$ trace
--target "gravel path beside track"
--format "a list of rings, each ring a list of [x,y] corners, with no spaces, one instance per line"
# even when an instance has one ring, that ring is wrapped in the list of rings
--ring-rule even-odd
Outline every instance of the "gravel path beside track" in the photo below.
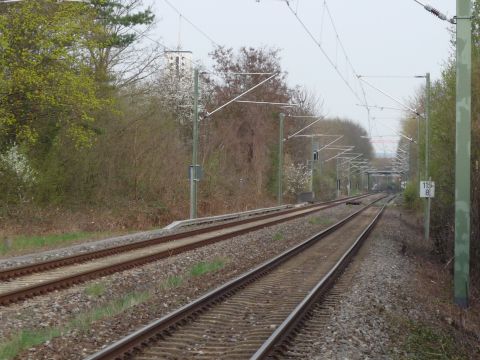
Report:
[[[21,329],[29,329],[61,325],[91,308],[119,298],[123,295],[134,292],[147,291],[152,292],[152,299],[136,307],[142,309],[142,316],[135,315],[131,309],[116,317],[99,321],[89,330],[72,330],[42,346],[38,346],[21,355],[21,359],[79,359],[146,323],[165,314],[215,286],[220,284],[312,235],[359,209],[355,206],[340,206],[324,210],[312,215],[214,244],[141,267],[97,280],[105,289],[102,295],[98,297],[87,295],[85,290],[92,282],[60,292],[50,294],[7,307],[0,308],[0,321],[2,325],[0,332],[2,338]],[[224,269],[198,277],[189,275],[190,269],[201,261],[213,261],[221,258],[225,263]],[[165,282],[172,277],[182,277],[182,284],[174,288],[165,288]]]
[[[310,318],[294,340],[295,345],[286,352],[286,359],[306,359],[310,360],[343,359],[355,360],[360,359],[395,359],[407,355],[393,345],[392,338],[398,330],[392,320],[396,314],[405,314],[414,319],[421,317],[420,310],[411,301],[405,289],[409,287],[409,281],[415,274],[415,267],[411,259],[402,254],[402,239],[408,236],[415,236],[412,229],[406,228],[399,222],[399,212],[388,208],[381,220],[359,253],[355,262],[345,272],[348,283],[338,282],[343,292],[335,294],[337,304],[329,302],[327,297],[327,305],[318,306],[314,309]]]

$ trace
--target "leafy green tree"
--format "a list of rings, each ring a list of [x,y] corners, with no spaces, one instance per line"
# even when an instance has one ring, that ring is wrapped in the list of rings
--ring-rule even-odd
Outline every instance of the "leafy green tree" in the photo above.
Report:
[[[90,3],[95,14],[96,29],[88,35],[88,49],[91,64],[94,70],[97,81],[105,85],[126,85],[144,78],[151,74],[150,70],[155,69],[156,62],[159,58],[161,53],[156,46],[148,50],[140,43],[143,36],[147,35],[153,26],[155,17],[150,8],[143,9],[142,0],[92,0]]]
[[[27,156],[28,162],[36,173],[37,191],[43,185],[58,190],[66,167],[72,164],[64,156],[67,152],[73,156],[92,145],[98,131],[95,124],[95,114],[109,104],[107,99],[99,100],[97,83],[93,72],[86,59],[85,49],[88,36],[95,26],[90,6],[77,3],[58,3],[52,0],[36,0],[3,5],[0,20],[1,45],[0,50],[0,153],[5,154],[15,146],[21,156]],[[54,179],[54,182],[44,182],[45,179]],[[56,170],[49,173],[53,166]]]
[[[432,202],[431,221],[431,237],[433,241],[433,250],[446,262],[452,258],[454,253],[454,212],[455,190],[455,140],[456,74],[455,60],[452,56],[447,62],[444,68],[440,79],[432,84],[431,100],[430,135],[430,174],[436,185],[435,198]],[[472,116],[471,177],[471,222],[472,226],[471,247],[471,263],[473,274],[472,279],[477,279],[480,272],[480,174],[479,168],[480,154],[480,124],[478,116],[480,109],[480,2],[475,1],[473,10],[472,43]],[[425,164],[425,153],[424,148],[425,142],[424,133],[425,129],[422,123],[420,134],[420,140],[418,146],[420,158],[419,169],[422,174]],[[403,130],[416,139],[416,119],[405,119]],[[415,105],[419,109],[423,108],[424,97],[423,90],[421,95],[417,96]],[[456,46],[453,39],[452,46]],[[452,55],[456,52],[452,51]]]
[[[93,113],[103,105],[96,97],[96,87],[91,69],[84,63],[81,50],[84,45],[84,38],[87,34],[90,22],[89,16],[79,4],[58,4],[54,1],[39,0],[26,1],[10,6],[0,17],[1,46],[0,51],[0,142],[2,150],[8,149],[15,144],[22,144],[28,147],[31,153],[40,157],[48,152],[61,136],[69,137],[79,146],[90,145],[94,134]]]

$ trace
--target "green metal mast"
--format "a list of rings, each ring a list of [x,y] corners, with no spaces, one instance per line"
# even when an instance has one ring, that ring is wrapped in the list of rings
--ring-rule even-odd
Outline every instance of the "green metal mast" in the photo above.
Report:
[[[277,189],[277,193],[278,205],[282,205],[283,199],[283,158],[284,150],[283,152],[284,132],[284,124],[285,114],[280,112],[279,117],[279,134],[278,157],[278,168]]]
[[[340,196],[339,176],[338,161],[338,156],[336,159],[336,198],[339,198]]]
[[[425,181],[430,181],[429,174],[429,155],[430,151],[429,146],[429,138],[430,116],[430,94],[431,88],[430,73],[427,73],[425,77],[426,78],[425,109]],[[427,197],[425,204],[425,211],[424,232],[425,240],[428,241],[430,237],[430,220],[431,198]]]
[[[351,194],[351,161],[349,161],[348,166],[348,173],[347,196],[350,196]]]
[[[456,304],[464,308],[468,307],[469,285],[470,239],[470,186],[471,177],[470,173],[471,149],[471,70],[472,66],[471,55],[471,23],[472,5],[471,0],[457,0],[456,51],[457,62],[456,93],[457,98],[456,105],[456,152],[455,175],[455,252],[454,275],[454,299]]]
[[[194,96],[193,119],[193,134],[192,165],[190,171],[190,218],[194,220],[197,216],[197,202],[198,180],[198,143],[199,133],[198,129],[199,115],[198,107],[199,91],[199,73],[198,69],[194,69]]]
[[[311,163],[310,170],[311,172],[310,177],[309,190],[312,194],[313,192],[314,173],[315,153],[315,148],[314,139],[312,135],[311,140],[311,153],[310,151],[311,159]]]

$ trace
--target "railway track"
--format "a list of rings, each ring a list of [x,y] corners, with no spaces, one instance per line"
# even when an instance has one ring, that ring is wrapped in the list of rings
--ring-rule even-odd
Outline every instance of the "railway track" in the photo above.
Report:
[[[121,271],[153,261],[256,230],[303,216],[353,200],[359,199],[370,195],[364,195],[307,206],[302,208],[285,210],[280,212],[203,228],[143,241],[56,259],[8,269],[0,271],[0,305],[6,305],[55,290],[65,288],[91,279]]]
[[[328,290],[342,272],[375,225],[387,204],[379,208],[376,204],[386,198],[382,198],[374,201],[341,221],[267,262],[143,328],[89,357],[88,360],[98,360],[132,358],[140,360],[161,359],[247,359],[264,359],[282,351],[282,345],[308,311]]]

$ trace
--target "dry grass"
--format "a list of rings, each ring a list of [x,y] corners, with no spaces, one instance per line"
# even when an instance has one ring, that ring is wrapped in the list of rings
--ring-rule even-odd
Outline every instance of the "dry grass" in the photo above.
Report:
[[[19,255],[33,251],[50,249],[133,232],[161,228],[175,220],[188,218],[188,203],[170,204],[165,205],[154,202],[134,202],[122,201],[109,203],[107,207],[89,207],[85,205],[70,208],[64,207],[36,207],[32,205],[25,205],[12,208],[2,208],[0,203],[0,256],[6,256]],[[231,197],[230,201],[226,202],[218,199],[199,199],[199,216],[207,216],[247,210],[275,205],[271,199],[258,197]]]
[[[148,300],[152,296],[148,293],[130,293],[119,299],[97,307],[86,312],[78,315],[64,326],[57,326],[38,329],[33,329],[23,330],[18,333],[13,335],[8,339],[3,339],[0,343],[0,359],[12,359],[22,352],[32,347],[43,343],[70,331],[77,330],[84,332],[91,328],[92,324],[96,321],[109,317],[115,316],[125,311],[130,308]]]
[[[451,263],[444,264],[433,252],[433,244],[425,241],[423,237],[423,227],[418,215],[414,212],[404,211],[398,211],[395,216],[399,219],[398,224],[403,229],[402,238],[398,240],[403,247],[405,254],[415,262],[414,276],[411,280],[411,289],[405,289],[412,298],[412,302],[419,305],[424,314],[422,318],[414,320],[410,319],[404,319],[400,321],[405,337],[402,345],[413,359],[480,359],[480,302],[475,289],[472,293],[470,308],[466,310],[459,309],[453,302],[453,284]]]

